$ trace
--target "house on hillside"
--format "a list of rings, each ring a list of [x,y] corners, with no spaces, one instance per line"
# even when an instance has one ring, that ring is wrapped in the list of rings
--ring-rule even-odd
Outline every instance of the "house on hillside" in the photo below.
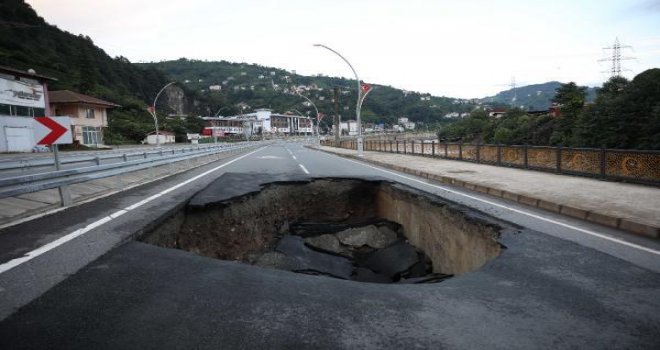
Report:
[[[415,123],[410,121],[409,120],[407,117],[399,117],[397,121],[400,126],[406,130],[414,130],[415,128]]]
[[[96,146],[103,145],[103,129],[108,127],[107,110],[109,108],[121,107],[119,105],[90,96],[67,90],[59,90],[48,92],[50,109],[54,116],[69,116],[71,120],[73,142],[88,146]]]
[[[494,108],[493,110],[489,111],[489,117],[496,118],[500,118],[505,115],[506,115],[506,109],[502,108]]]
[[[48,83],[57,79],[37,74],[33,70],[24,71],[6,67],[0,67],[0,152],[31,152],[38,140],[34,140],[33,131],[33,118],[50,115],[48,108]]]

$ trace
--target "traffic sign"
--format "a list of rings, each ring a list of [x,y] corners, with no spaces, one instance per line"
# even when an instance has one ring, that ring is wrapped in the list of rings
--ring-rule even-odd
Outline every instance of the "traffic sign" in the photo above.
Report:
[[[67,144],[71,144],[73,142],[72,138],[70,117],[35,117],[33,124],[33,132],[34,138],[37,142],[38,145]]]

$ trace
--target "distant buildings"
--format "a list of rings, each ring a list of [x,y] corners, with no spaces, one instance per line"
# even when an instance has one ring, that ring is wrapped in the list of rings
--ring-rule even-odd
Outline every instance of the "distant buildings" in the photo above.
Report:
[[[399,117],[397,121],[399,126],[406,130],[414,130],[415,128],[415,123],[410,121],[409,120],[407,117]]]
[[[156,144],[161,143],[159,144],[175,143],[175,134],[171,132],[159,130],[158,134],[154,131],[147,134],[147,136],[143,142],[147,144]]]
[[[221,137],[246,134],[250,135],[263,133],[268,134],[297,135],[313,134],[313,125],[312,121],[309,117],[292,114],[278,114],[269,109],[258,109],[253,112],[239,115],[223,117],[204,117],[206,125],[203,131],[203,135],[208,136],[216,136]]]
[[[494,118],[500,118],[505,115],[506,115],[506,109],[502,108],[495,108],[488,112],[488,116]]]
[[[444,115],[444,118],[463,118],[469,116],[469,113],[466,112],[464,113],[455,112],[451,112]]]

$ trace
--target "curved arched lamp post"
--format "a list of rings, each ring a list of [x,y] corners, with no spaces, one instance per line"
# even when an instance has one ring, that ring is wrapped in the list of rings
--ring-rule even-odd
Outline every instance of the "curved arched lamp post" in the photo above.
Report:
[[[357,151],[357,156],[363,156],[363,144],[361,119],[360,115],[361,107],[361,83],[357,73],[349,61],[338,52],[331,48],[322,44],[314,44],[315,47],[321,47],[326,49],[332,52],[338,56],[347,63],[350,68],[355,76],[357,87],[356,117],[358,126]],[[339,126],[337,126],[337,130],[339,130]]]
[[[156,104],[159,97],[164,90],[168,87],[176,83],[177,82],[171,82],[167,84],[157,93],[152,106],[148,110],[152,116],[153,120],[154,119],[156,135],[156,146],[160,148],[160,139],[156,109]]]
[[[316,130],[318,145],[320,145],[320,118],[318,110],[315,104],[307,97],[298,92],[297,95],[303,98],[311,104],[315,110],[316,116],[317,121]]]
[[[219,126],[217,124],[216,122],[212,120],[214,127],[212,130],[214,138],[214,143],[218,144],[217,143],[217,130],[214,128]],[[232,107],[230,106],[225,106],[220,108],[214,113],[214,114],[212,118],[215,118],[219,116],[220,111]]]

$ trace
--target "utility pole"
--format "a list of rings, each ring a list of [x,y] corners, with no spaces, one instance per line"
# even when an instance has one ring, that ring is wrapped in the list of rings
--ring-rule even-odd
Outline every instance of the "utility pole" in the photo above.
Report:
[[[340,141],[341,127],[341,119],[339,113],[339,104],[340,88],[338,87],[334,87],[334,122],[333,120],[335,127],[335,144],[338,145]]]
[[[600,59],[599,61],[611,61],[612,65],[609,71],[604,71],[610,73],[610,77],[616,77],[621,76],[622,69],[621,60],[629,60],[636,59],[633,57],[622,57],[621,49],[632,48],[632,46],[628,45],[621,45],[617,36],[613,45],[614,46],[602,48],[605,50],[612,50],[612,56],[607,58]]]

